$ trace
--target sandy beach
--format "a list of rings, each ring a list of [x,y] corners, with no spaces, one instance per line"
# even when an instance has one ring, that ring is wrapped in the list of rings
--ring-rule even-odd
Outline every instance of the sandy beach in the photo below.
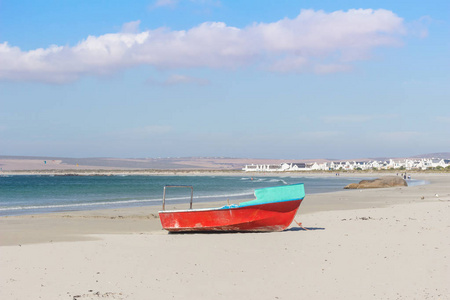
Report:
[[[0,299],[270,299],[450,299],[450,273],[449,264],[450,242],[450,174],[414,174],[415,178],[429,181],[428,185],[368,190],[347,190],[331,193],[307,195],[296,218],[305,228],[300,228],[294,223],[285,232],[233,234],[168,234],[162,230],[157,215],[158,207],[152,207],[73,212],[28,216],[0,217]]]

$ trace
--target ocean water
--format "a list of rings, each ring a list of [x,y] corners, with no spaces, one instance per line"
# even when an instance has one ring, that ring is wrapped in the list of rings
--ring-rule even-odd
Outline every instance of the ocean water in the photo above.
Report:
[[[306,194],[331,192],[341,190],[349,183],[359,181],[361,178],[335,177],[320,178],[314,177],[257,177],[235,176],[24,176],[0,176],[0,216],[13,215],[35,214],[66,211],[99,209],[154,205],[162,206],[163,185],[192,185],[194,189],[194,205],[199,202],[218,201],[225,201],[229,199],[236,202],[240,199],[253,199],[253,189],[297,183],[304,183]],[[166,196],[167,205],[179,203],[188,203],[190,198],[190,189],[167,189]],[[410,184],[420,184],[420,182],[409,181]]]

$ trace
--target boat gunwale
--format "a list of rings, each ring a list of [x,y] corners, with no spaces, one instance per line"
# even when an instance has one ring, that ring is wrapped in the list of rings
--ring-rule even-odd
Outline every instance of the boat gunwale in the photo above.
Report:
[[[244,202],[237,204],[226,205],[221,207],[209,208],[188,209],[174,210],[168,210],[158,211],[159,214],[164,213],[181,213],[209,211],[228,210],[250,208],[257,206],[267,205],[270,204],[288,202],[295,201],[299,201],[304,199],[304,197],[301,198],[291,199],[287,200],[275,201],[264,203],[262,203],[242,206],[240,205],[246,202]]]

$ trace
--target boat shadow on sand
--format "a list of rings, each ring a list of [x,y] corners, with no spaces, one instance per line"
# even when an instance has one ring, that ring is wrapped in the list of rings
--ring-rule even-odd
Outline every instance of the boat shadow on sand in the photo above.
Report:
[[[317,227],[293,227],[291,228],[285,229],[284,232],[293,231],[308,231],[321,230],[325,230],[325,228]]]
[[[263,231],[237,231],[233,232],[227,231],[190,231],[188,232],[170,232],[167,234],[173,235],[194,234],[203,234],[207,235],[214,234],[231,234],[242,233],[246,234],[255,233],[276,233],[276,231],[271,232]],[[325,228],[317,227],[293,227],[277,232],[287,232],[304,231],[325,230]]]

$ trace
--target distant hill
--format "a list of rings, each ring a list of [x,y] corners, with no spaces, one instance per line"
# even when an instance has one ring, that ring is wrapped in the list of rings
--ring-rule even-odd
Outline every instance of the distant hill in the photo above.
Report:
[[[107,170],[116,169],[144,169],[167,170],[240,170],[247,164],[279,164],[283,162],[303,162],[307,161],[279,159],[250,159],[236,158],[214,157],[195,157],[173,158],[72,158],[35,156],[31,157],[21,156],[0,156],[0,166],[4,171],[11,170],[43,170],[84,169],[103,169]]]
[[[115,170],[119,169],[130,170],[152,169],[157,170],[241,170],[245,165],[256,164],[306,163],[333,161],[363,161],[374,160],[403,159],[398,157],[339,159],[263,159],[241,158],[213,157],[189,157],[167,158],[75,158],[32,156],[0,156],[0,167],[2,171],[21,170],[71,170],[94,169]],[[436,153],[417,155],[409,158],[439,158],[450,159],[450,152],[443,152],[441,153]]]
[[[373,157],[369,160],[384,161],[391,159],[408,159],[427,158],[433,158],[450,159],[450,152],[441,152],[439,153],[435,153],[423,154],[405,157]]]

